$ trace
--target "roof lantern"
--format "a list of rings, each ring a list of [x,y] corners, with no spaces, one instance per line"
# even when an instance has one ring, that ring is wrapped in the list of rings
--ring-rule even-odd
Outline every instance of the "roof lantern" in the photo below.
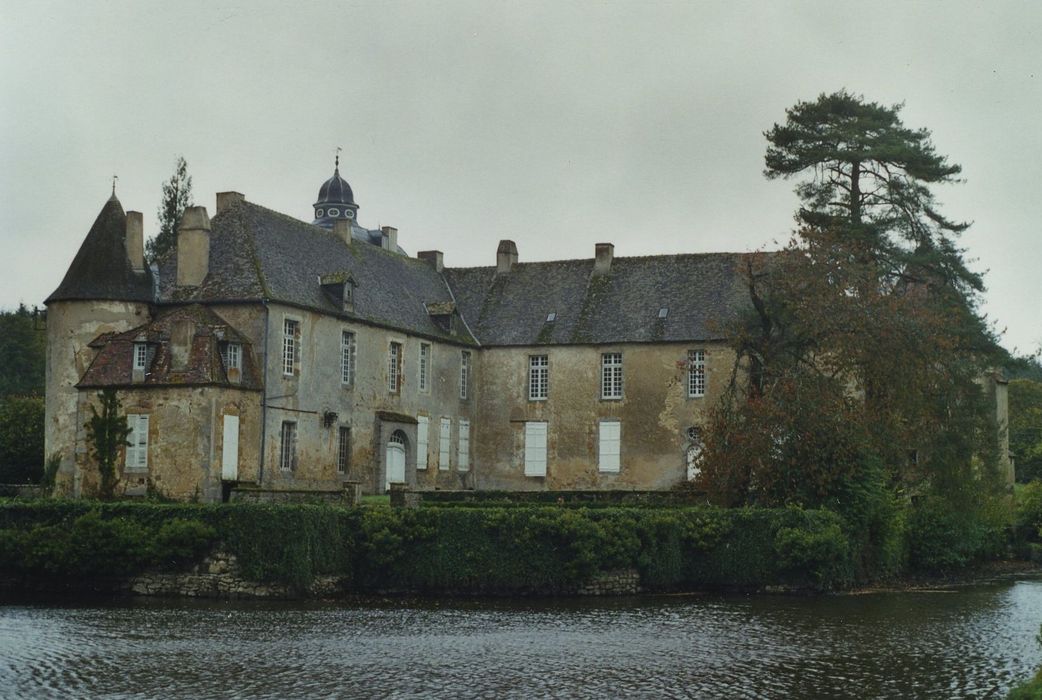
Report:
[[[333,176],[322,184],[320,188],[317,201],[313,205],[315,218],[312,223],[327,229],[333,229],[334,221],[341,220],[354,221],[359,207],[354,201],[353,192],[348,182],[342,178],[339,172],[339,152],[335,159],[335,168]]]

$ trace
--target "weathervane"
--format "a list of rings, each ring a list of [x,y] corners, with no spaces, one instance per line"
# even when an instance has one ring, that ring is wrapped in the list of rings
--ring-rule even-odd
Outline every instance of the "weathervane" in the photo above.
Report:
[[[115,194],[116,181],[118,180],[118,175],[113,174],[112,179],[112,195],[116,195]]]
[[[336,149],[335,162],[335,167],[338,168],[339,164],[339,155],[342,150],[342,148],[338,146]]]

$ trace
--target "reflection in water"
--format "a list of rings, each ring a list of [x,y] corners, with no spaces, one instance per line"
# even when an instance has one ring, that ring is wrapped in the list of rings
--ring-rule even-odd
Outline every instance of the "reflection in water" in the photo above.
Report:
[[[1003,697],[1010,686],[1032,673],[1041,656],[1033,639],[1042,618],[1042,581],[1027,580],[947,592],[874,594],[812,598],[775,597],[672,597],[530,601],[428,601],[368,600],[363,603],[276,603],[145,601],[70,607],[27,605],[0,607],[0,697],[230,697],[253,698],[324,697],[450,697],[471,698],[590,697],[824,698]]]

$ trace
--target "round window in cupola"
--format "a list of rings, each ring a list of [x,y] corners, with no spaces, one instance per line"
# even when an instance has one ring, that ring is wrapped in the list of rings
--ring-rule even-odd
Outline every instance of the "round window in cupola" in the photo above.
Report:
[[[345,210],[344,214],[347,219],[353,219],[353,214],[354,212],[348,209],[349,210]]]
[[[323,209],[316,209],[316,218],[321,218],[323,215]]]
[[[331,208],[327,210],[330,217],[335,217],[339,216],[340,212],[339,209],[335,208]]]

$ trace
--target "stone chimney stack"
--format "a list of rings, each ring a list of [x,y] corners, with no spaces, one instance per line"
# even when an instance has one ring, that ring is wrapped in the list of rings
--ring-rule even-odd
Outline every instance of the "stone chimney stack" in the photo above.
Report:
[[[137,273],[144,272],[145,267],[144,258],[143,225],[143,216],[141,212],[133,211],[127,211],[126,216],[125,241],[126,253],[131,265],[132,270]]]
[[[397,252],[397,237],[398,231],[395,227],[385,226],[381,228],[382,238],[382,247],[393,252]]]
[[[597,243],[595,246],[595,257],[594,274],[606,274],[610,272],[613,259],[614,245],[611,243]]]
[[[208,272],[211,227],[209,218],[205,207],[193,206],[185,209],[178,231],[177,244],[177,268],[176,285],[181,286],[199,286],[205,278]]]
[[[497,249],[497,274],[509,273],[514,265],[518,262],[518,253],[517,248],[514,242],[510,240],[501,240]]]
[[[220,214],[224,211],[233,206],[240,203],[245,202],[245,197],[242,193],[231,191],[226,192],[219,192],[216,196],[216,214]]]
[[[336,219],[333,223],[333,232],[338,237],[348,246],[352,245],[352,239],[351,224],[350,220],[344,219]]]
[[[417,258],[426,262],[434,268],[438,273],[442,272],[444,268],[442,251],[433,250],[429,251],[422,251],[417,253]]]

